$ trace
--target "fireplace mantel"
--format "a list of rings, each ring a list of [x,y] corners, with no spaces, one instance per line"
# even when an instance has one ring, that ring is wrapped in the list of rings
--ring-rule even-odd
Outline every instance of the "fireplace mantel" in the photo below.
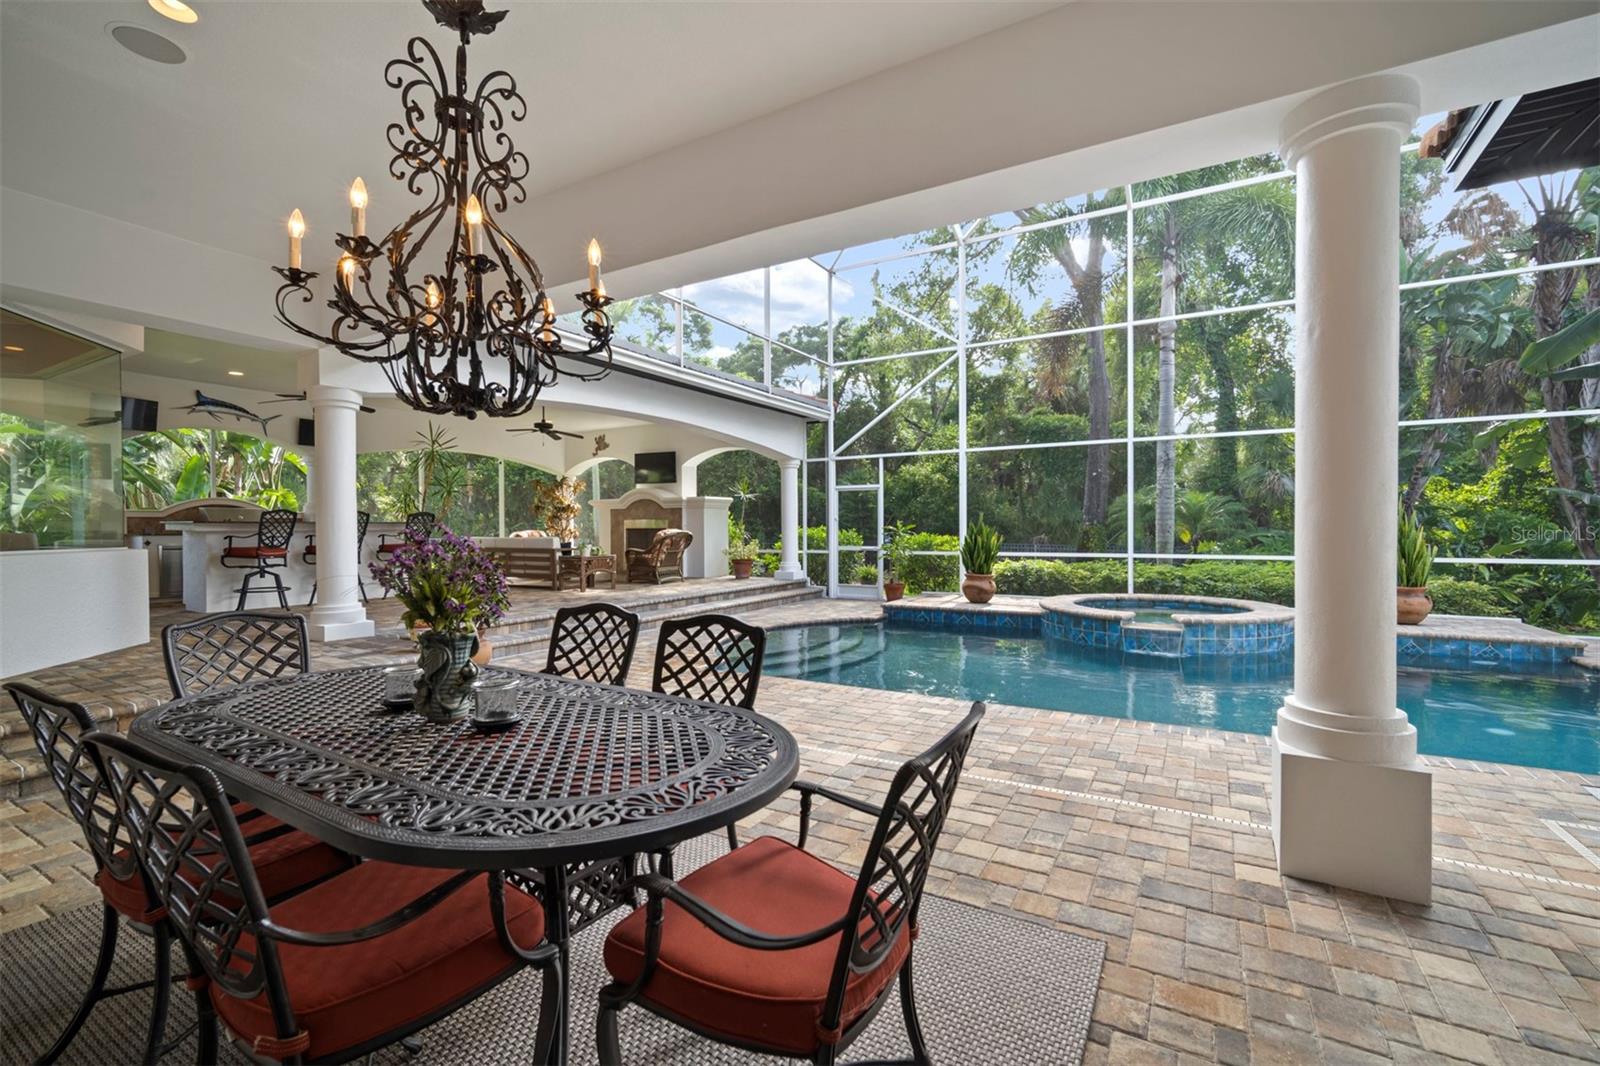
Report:
[[[684,528],[694,535],[694,541],[684,557],[685,577],[713,577],[727,574],[727,517],[733,499],[726,497],[681,496],[676,485],[638,486],[615,499],[593,501],[595,526],[602,551],[623,556],[628,523],[662,523],[654,528]],[[619,572],[625,573],[625,567],[619,565]]]

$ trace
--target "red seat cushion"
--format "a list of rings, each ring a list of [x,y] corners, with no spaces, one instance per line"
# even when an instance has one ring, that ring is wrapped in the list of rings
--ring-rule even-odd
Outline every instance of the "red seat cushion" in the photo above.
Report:
[[[287,556],[287,548],[279,548],[248,546],[236,546],[226,548],[223,553],[223,557],[240,558],[280,558]]]
[[[279,943],[277,949],[296,1022],[311,1038],[306,1057],[312,1061],[367,1042],[452,1006],[497,982],[521,964],[499,944],[489,905],[486,874],[466,884],[421,917],[388,934],[354,944],[330,947],[311,947]],[[455,875],[455,871],[420,868],[370,861],[271,908],[274,922],[301,931],[335,932],[359,928],[381,919]],[[211,997],[222,1020],[247,1041],[278,1036],[266,993],[245,1001],[212,986]],[[537,901],[511,887],[506,888],[507,922],[517,943],[530,948],[544,937],[544,913]],[[253,953],[249,936],[240,945]]]
[[[342,853],[298,829],[267,836],[269,832],[283,825],[281,821],[241,803],[234,808],[240,813],[241,829],[247,840],[263,892],[270,901],[304,886],[323,879],[349,867],[351,861]],[[137,875],[122,880],[101,869],[96,880],[107,903],[124,915],[137,920],[149,910],[142,881]]]
[[[642,997],[709,1033],[798,1055],[811,1055],[822,1041],[821,1016],[840,942],[839,934],[807,947],[778,951],[763,951],[734,945],[670,902],[665,905],[659,964]],[[765,934],[794,935],[823,926],[847,913],[856,880],[819,859],[775,837],[761,837],[694,872],[680,881],[685,889],[724,914]],[[911,941],[904,927],[893,946],[874,970],[849,976],[841,1024],[845,1029],[873,1003],[898,972],[909,951]],[[603,948],[606,967],[618,982],[637,980],[644,961],[645,908],[639,908],[615,927]]]
[[[314,544],[306,547],[303,553],[308,556],[314,556],[317,552],[316,546]]]
[[[383,543],[377,548],[377,552],[384,553],[392,552],[405,545],[399,543]]]

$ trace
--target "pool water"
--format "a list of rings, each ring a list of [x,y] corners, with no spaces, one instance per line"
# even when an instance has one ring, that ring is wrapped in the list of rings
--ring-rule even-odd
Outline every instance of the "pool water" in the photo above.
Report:
[[[1126,600],[1080,600],[1078,606],[1111,611],[1132,612],[1134,624],[1177,625],[1173,620],[1173,614],[1198,615],[1220,615],[1244,613],[1247,609],[1242,607],[1208,604],[1161,605],[1159,600]]]
[[[1118,654],[1048,644],[1038,637],[1003,637],[857,624],[776,630],[768,634],[766,670],[772,674],[854,686],[996,702],[1119,718],[1267,734],[1292,680],[1292,656],[1225,660],[1125,660]],[[1398,701],[1418,730],[1419,749],[1426,754],[1590,773],[1600,772],[1600,675],[1570,667],[1541,671],[1402,668],[1399,672]]]

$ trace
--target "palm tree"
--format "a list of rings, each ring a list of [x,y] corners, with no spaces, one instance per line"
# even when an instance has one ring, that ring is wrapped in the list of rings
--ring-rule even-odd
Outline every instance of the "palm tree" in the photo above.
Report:
[[[1115,215],[1083,222],[1031,230],[1019,235],[1007,269],[1031,288],[1036,279],[1045,256],[1059,264],[1071,284],[1074,298],[1073,326],[1096,327],[1104,324],[1105,272],[1108,234],[1121,220]],[[1110,436],[1111,387],[1106,361],[1104,334],[1098,331],[1085,334],[1088,366],[1089,439],[1103,441]],[[1106,518],[1110,484],[1110,456],[1107,444],[1091,444],[1087,449],[1081,525],[1086,530],[1101,526]],[[1067,374],[1060,361],[1068,355],[1065,346],[1044,346],[1052,361],[1040,371],[1043,385],[1055,394],[1047,398],[1057,399]],[[1045,205],[1013,212],[1020,224],[1029,225],[1059,218],[1063,210],[1057,205]],[[1101,198],[1090,198],[1083,207],[1085,213],[1123,202],[1119,189]],[[1073,245],[1075,239],[1085,246],[1081,261]]]
[[[1176,431],[1176,347],[1178,306],[1186,268],[1205,252],[1237,257],[1250,269],[1263,275],[1292,271],[1295,214],[1293,189],[1284,181],[1266,181],[1194,197],[1165,201],[1142,213],[1136,224],[1144,231],[1145,243],[1158,249],[1159,267],[1157,436],[1171,436]],[[1275,158],[1259,157],[1142,183],[1141,192],[1153,198],[1221,184],[1278,169]],[[1170,554],[1175,540],[1176,442],[1169,439],[1156,442],[1155,551]],[[1233,407],[1231,373],[1213,374],[1219,390],[1229,390],[1226,406]],[[1213,368],[1225,353],[1211,353]]]

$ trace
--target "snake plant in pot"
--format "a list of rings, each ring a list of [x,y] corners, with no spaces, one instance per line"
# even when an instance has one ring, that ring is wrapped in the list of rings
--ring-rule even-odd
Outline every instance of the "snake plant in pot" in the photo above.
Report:
[[[965,574],[961,589],[967,601],[977,604],[987,603],[994,597],[996,590],[995,580],[993,575],[1001,543],[1000,534],[980,516],[977,521],[969,525],[960,549],[961,560]]]
[[[1415,625],[1423,621],[1432,610],[1433,604],[1426,587],[1435,553],[1416,518],[1402,507],[1399,515],[1397,553],[1397,619],[1400,624]]]

